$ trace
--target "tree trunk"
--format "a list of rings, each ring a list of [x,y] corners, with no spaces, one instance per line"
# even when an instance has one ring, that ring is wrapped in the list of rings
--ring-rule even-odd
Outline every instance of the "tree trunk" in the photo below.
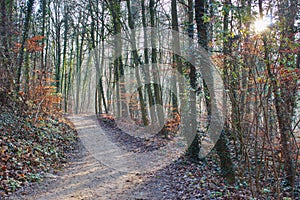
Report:
[[[11,54],[10,50],[12,42],[12,16],[14,1],[11,1],[3,0],[0,7],[1,11],[0,26],[0,45],[3,49],[3,53],[0,54],[0,61],[3,66],[7,66],[1,69],[0,82],[3,88],[4,89],[8,89],[12,88],[13,78],[14,80],[15,74],[16,75],[13,68]]]
[[[132,51],[134,62],[135,73],[138,85],[141,85],[141,81],[139,71],[139,58],[138,53],[136,49],[136,37],[135,24],[132,18],[131,7],[130,0],[127,0],[128,16],[128,20],[129,28],[131,29],[130,40]],[[143,124],[146,126],[148,125],[147,112],[145,103],[142,91],[142,87],[139,87],[138,90],[139,97],[141,110]]]
[[[191,144],[188,149],[186,154],[187,154],[192,161],[198,161],[199,159],[199,153],[200,149],[199,142],[199,136],[197,132],[196,102],[196,73],[196,69],[194,65],[190,63],[188,65],[190,70],[189,75],[190,83],[190,87],[192,88],[189,92],[189,114],[190,112],[189,120],[187,125],[190,127],[190,131],[194,131],[196,132],[195,136],[192,141],[188,141],[188,144]],[[192,39],[194,38],[194,5],[193,0],[189,0],[188,3],[188,36]],[[195,60],[195,56],[193,51],[188,52],[190,53],[191,60]],[[194,45],[191,39],[189,45],[190,48]]]
[[[150,75],[149,62],[150,64],[149,57],[148,38],[147,29],[146,31],[147,24],[146,19],[145,0],[141,0],[142,12],[142,22],[143,26],[144,42],[144,55],[145,63],[144,68],[145,78],[145,82],[147,83],[145,87],[146,89],[149,103],[149,107],[152,107],[154,104],[154,100],[152,88],[150,83],[149,85],[151,79]],[[153,109],[150,109],[150,121],[153,122],[154,122],[156,117]]]
[[[114,31],[114,40],[115,56],[119,57],[115,57],[114,66],[115,74],[114,74],[116,90],[117,106],[117,116],[119,117],[124,116],[124,117],[128,116],[128,107],[126,103],[125,89],[124,70],[122,58],[121,54],[122,48],[122,39],[120,35],[121,33],[121,20],[120,22],[121,8],[120,1],[116,0],[108,1],[106,0],[109,6],[110,11],[112,16]]]
[[[34,0],[28,0],[27,5],[26,17],[25,18],[24,28],[21,45],[19,56],[18,66],[17,81],[16,79],[17,89],[15,90],[20,91],[22,70],[24,55],[25,46],[27,38],[28,38],[28,34],[30,26],[30,20],[33,8]]]
[[[63,54],[63,70],[61,76],[61,90],[60,90],[64,95],[64,109],[66,113],[67,111],[67,99],[68,101],[67,95],[67,91],[66,93],[67,87],[67,46],[69,25],[68,22],[68,7],[69,6],[65,5],[64,16],[64,31]]]
[[[177,0],[172,0],[171,3],[172,23],[173,37],[174,44],[173,45],[174,50],[177,50],[180,54],[181,50],[179,36],[179,31],[177,9]],[[177,82],[176,77],[173,77],[172,82],[172,88],[174,93],[170,94],[172,95],[172,110],[173,118],[174,118],[179,114],[178,105],[178,100],[177,95],[178,97],[177,90]],[[180,57],[178,54],[174,54],[173,57],[173,61],[176,66],[176,68],[174,66],[174,70],[176,69],[179,74],[183,75],[182,74],[182,65],[183,65]],[[183,101],[182,94],[183,96],[183,87],[180,82],[179,85],[179,89],[180,97],[180,101]]]
[[[60,6],[61,8],[60,2],[56,1],[54,1],[55,23],[54,21],[55,31],[55,48],[56,52],[55,57],[55,80],[56,92],[59,93],[60,91],[61,79],[60,75],[61,77],[61,30],[60,11]]]
[[[151,59],[153,75],[154,83],[156,84],[153,84],[154,88],[155,98],[155,104],[159,105],[163,108],[162,93],[160,79],[157,60],[157,46],[156,48],[157,39],[156,41],[157,36],[155,30],[155,2],[154,0],[150,0],[149,2],[150,14],[150,23],[152,28],[154,28],[151,31],[151,44],[152,48]],[[164,123],[164,115],[163,110],[158,107],[156,111],[157,111],[157,118],[159,126],[159,127],[163,127]]]
[[[225,124],[225,130],[223,131],[222,132],[218,141],[216,144],[216,150],[220,158],[221,168],[223,177],[226,179],[229,184],[234,184],[235,182],[235,176],[233,164],[231,158],[230,153],[227,142],[228,138],[227,138],[229,133],[230,134],[229,130],[228,125]],[[226,56],[229,55],[230,50],[231,46],[228,39],[227,40],[229,21],[229,12],[227,6],[230,6],[231,3],[230,0],[226,0],[225,4],[223,5],[227,8],[224,8],[225,12],[223,20],[223,29],[224,33],[223,34],[224,40],[223,44],[224,48],[223,52],[225,56],[224,60],[225,70],[224,75],[225,73],[225,79],[228,79],[229,74],[228,73],[228,69],[230,66],[230,64]],[[235,108],[234,104],[233,106],[233,110]]]

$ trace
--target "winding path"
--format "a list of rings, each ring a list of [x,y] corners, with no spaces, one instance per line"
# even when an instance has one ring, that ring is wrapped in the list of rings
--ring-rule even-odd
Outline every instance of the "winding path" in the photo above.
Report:
[[[176,157],[173,151],[179,147],[170,144],[165,148],[153,153],[136,153],[126,152],[110,141],[101,128],[94,115],[75,115],[67,117],[72,121],[75,126],[81,141],[76,152],[75,158],[64,167],[63,171],[58,172],[56,175],[50,174],[43,182],[35,184],[31,188],[27,188],[18,192],[8,199],[17,200],[21,199],[26,200],[79,200],[131,199],[144,199],[145,194],[143,192],[131,194],[124,192],[135,187],[142,182],[142,173],[156,170],[168,164]]]

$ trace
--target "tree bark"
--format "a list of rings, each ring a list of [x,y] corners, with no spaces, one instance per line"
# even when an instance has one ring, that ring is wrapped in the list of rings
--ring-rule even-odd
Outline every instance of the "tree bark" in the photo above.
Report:
[[[152,46],[151,61],[152,65],[153,77],[155,84],[153,84],[154,88],[155,100],[155,104],[159,105],[163,108],[162,93],[160,79],[157,60],[157,42],[156,40],[157,36],[155,30],[155,2],[154,0],[150,0],[149,2],[150,14],[150,23],[152,28],[154,28],[151,31],[151,48]],[[163,110],[158,108],[156,111],[157,111],[157,118],[159,126],[159,127],[163,127],[164,123],[164,115]]]
[[[130,30],[131,28],[130,40],[132,51],[134,61],[135,75],[137,80],[137,84],[141,86],[141,82],[139,70],[139,58],[138,53],[136,47],[136,37],[135,24],[132,18],[131,7],[130,0],[127,0],[128,18],[128,22]],[[148,125],[147,112],[145,103],[142,91],[142,87],[139,87],[138,90],[139,97],[141,110],[143,124],[146,126]]]
[[[234,184],[235,182],[235,174],[233,164],[231,159],[230,152],[228,146],[228,134],[230,134],[229,129],[227,124],[225,124],[225,130],[223,131],[222,132],[218,141],[216,144],[216,150],[220,158],[221,168],[223,177],[226,179],[229,184]],[[224,5],[225,15],[224,13],[223,24],[223,32],[224,30],[223,37],[223,52],[225,56],[224,59],[224,63],[225,67],[224,72],[225,79],[228,79],[229,74],[228,73],[228,68],[230,68],[230,63],[227,59],[227,57],[230,53],[231,49],[230,51],[231,46],[227,37],[229,29],[229,11],[228,7],[231,3],[230,0],[226,0]],[[235,108],[234,104],[233,106],[233,110]]]
[[[145,87],[147,92],[147,95],[149,103],[149,107],[152,107],[154,104],[154,100],[152,88],[150,83],[149,85],[151,79],[150,74],[149,63],[150,65],[149,57],[148,38],[147,29],[146,31],[147,24],[146,17],[145,0],[141,0],[142,14],[142,19],[144,42],[144,55],[145,63],[144,65],[145,81],[147,83]],[[153,122],[154,122],[156,118],[155,113],[153,109],[150,109],[150,121]]]
[[[30,20],[33,8],[34,0],[28,0],[27,5],[26,17],[25,18],[24,29],[22,39],[21,46],[19,54],[18,69],[16,84],[17,84],[17,91],[20,91],[21,87],[21,80],[22,70],[24,55],[24,53],[26,41],[28,38],[28,34],[30,26]]]
[[[196,74],[196,69],[194,65],[190,63],[188,65],[190,71],[189,73],[190,85],[191,89],[189,92],[189,110],[190,114],[188,124],[186,125],[190,126],[190,131],[194,131],[196,132],[195,137],[194,137],[192,142],[188,140],[188,144],[191,144],[188,149],[186,153],[192,161],[198,162],[199,158],[199,153],[200,149],[199,140],[199,136],[197,132],[197,128],[196,105]],[[192,39],[194,38],[194,4],[193,0],[188,0],[188,36]],[[189,52],[191,59],[191,60],[195,60],[195,56],[193,51]],[[191,39],[189,45],[190,48],[194,45]]]

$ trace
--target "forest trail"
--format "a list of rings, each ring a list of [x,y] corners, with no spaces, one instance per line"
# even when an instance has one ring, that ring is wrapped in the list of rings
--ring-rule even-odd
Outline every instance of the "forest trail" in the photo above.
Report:
[[[44,181],[35,185],[34,189],[30,188],[26,188],[25,191],[21,191],[9,198],[10,199],[24,199],[29,200],[33,199],[46,200],[54,200],[58,199],[71,200],[80,199],[84,200],[91,199],[118,199],[118,193],[129,187],[133,186],[139,181],[139,177],[134,173],[130,173],[122,172],[116,169],[114,169],[102,163],[93,156],[84,146],[81,141],[79,142],[78,153],[74,159],[74,160],[67,164],[66,168],[57,175],[51,175]],[[75,116],[70,118],[76,127],[80,139],[89,137],[93,134],[97,133],[98,135],[97,139],[98,145],[104,144],[108,147],[107,139],[99,126],[91,116]],[[116,150],[114,145],[110,146],[112,152]],[[106,153],[103,158],[111,156]],[[89,138],[92,140],[95,138]]]
[[[151,199],[155,199],[154,195],[155,191],[147,191],[147,195],[143,189],[131,193],[132,189],[136,188],[138,184],[143,182],[143,176],[145,173],[157,170],[167,165],[175,159],[177,154],[173,153],[183,148],[173,145],[168,145],[158,151],[151,152],[137,153],[131,152],[124,150],[111,141],[107,136],[105,131],[100,126],[95,115],[73,115],[67,117],[75,126],[80,140],[78,148],[70,162],[66,163],[64,168],[56,174],[50,174],[40,183],[36,183],[31,187],[27,187],[18,191],[7,199],[16,200],[22,199],[25,200],[87,200],[123,199],[142,199],[151,196]]]

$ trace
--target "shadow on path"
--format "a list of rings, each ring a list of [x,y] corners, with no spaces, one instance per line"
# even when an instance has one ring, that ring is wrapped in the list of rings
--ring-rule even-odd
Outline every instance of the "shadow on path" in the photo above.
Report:
[[[63,171],[55,175],[50,174],[43,182],[34,184],[32,186],[19,191],[8,199],[17,200],[23,199],[34,200],[90,200],[121,199],[118,195],[122,195],[122,199],[137,199],[136,195],[129,194],[126,196],[126,191],[135,187],[142,182],[142,173],[155,171],[169,164],[174,160],[178,158],[183,150],[182,146],[175,142],[165,146],[156,151],[150,153],[148,152],[139,153],[129,152],[120,148],[109,139],[99,124],[95,115],[73,115],[68,117],[74,124],[79,136],[80,140],[78,148],[72,161],[65,166]]]

